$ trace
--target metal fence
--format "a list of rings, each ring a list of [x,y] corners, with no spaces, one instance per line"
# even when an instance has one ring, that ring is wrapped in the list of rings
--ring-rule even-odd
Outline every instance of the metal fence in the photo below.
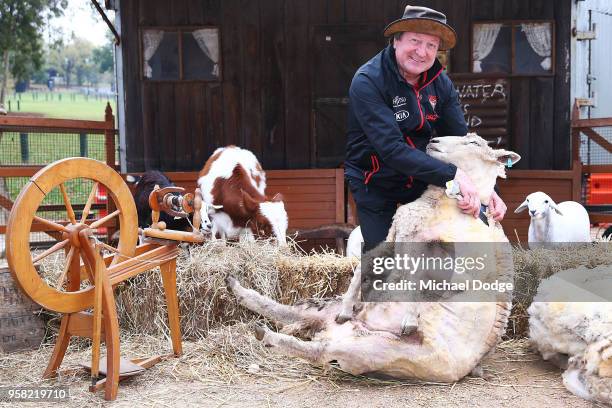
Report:
[[[11,208],[19,193],[32,175],[49,163],[68,157],[88,157],[103,161],[115,168],[119,160],[117,146],[117,133],[114,127],[114,119],[110,106],[106,107],[105,121],[90,121],[4,116],[0,116],[0,257],[4,257],[6,226]],[[58,187],[47,194],[36,215],[54,221],[66,221],[66,212],[62,196]],[[78,219],[93,187],[93,181],[84,179],[76,179],[66,183],[66,189]],[[108,213],[106,192],[101,185],[95,193],[95,198],[90,217],[99,218]],[[43,246],[56,242],[54,238],[42,231],[32,232],[30,240],[32,247]]]
[[[612,222],[612,118],[580,119],[579,110],[575,106],[572,118],[572,132],[573,160],[574,166],[580,166],[582,173],[582,201],[586,205],[593,223],[607,223]]]

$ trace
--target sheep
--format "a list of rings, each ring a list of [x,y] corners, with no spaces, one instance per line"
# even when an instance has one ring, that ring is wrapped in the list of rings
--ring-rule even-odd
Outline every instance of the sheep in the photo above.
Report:
[[[488,227],[481,221],[462,212],[457,205],[455,199],[446,196],[443,188],[430,185],[420,198],[413,202],[399,207],[394,217],[386,242],[428,242],[432,241],[455,242],[508,242],[500,224],[488,216]],[[481,204],[488,205],[497,177],[506,178],[505,165],[509,160],[513,163],[520,161],[520,156],[513,152],[501,149],[495,150],[490,147],[485,140],[473,133],[463,137],[451,136],[433,138],[427,148],[427,154],[446,162],[450,162],[470,174],[479,193]],[[344,322],[352,318],[360,288],[361,268],[357,267],[348,289],[343,298],[341,311],[337,317],[337,322]],[[414,317],[406,315],[404,319],[404,332],[408,333],[416,329],[417,323]]]
[[[528,234],[529,248],[543,247],[542,243],[581,242],[591,242],[590,231],[590,223],[588,214],[585,208],[579,203],[572,201],[566,201],[559,204],[555,203],[550,196],[542,192],[535,192],[528,195],[525,200],[514,212],[519,213],[528,208],[531,219]]]
[[[549,360],[567,371],[563,372],[563,383],[570,392],[584,399],[612,404],[612,304],[609,300],[611,290],[612,272],[607,264],[593,268],[581,267],[559,272],[541,282],[533,302],[528,309],[529,316],[529,333],[530,341],[541,354],[544,360]]]
[[[347,241],[346,252],[346,257],[353,257],[360,258],[361,256],[362,245],[364,241],[361,231],[360,226],[357,226],[350,234]]]
[[[335,360],[343,370],[356,375],[365,374],[431,381],[455,382],[477,369],[479,363],[495,346],[504,332],[510,309],[510,293],[505,293],[494,300],[477,301],[461,293],[451,296],[452,301],[424,302],[419,305],[418,332],[404,333],[404,317],[415,310],[412,302],[365,302],[351,311],[349,319],[341,323],[336,318],[344,305],[337,299],[322,299],[299,302],[293,306],[283,305],[250,289],[244,288],[235,278],[228,276],[225,283],[241,305],[272,320],[282,327],[281,334],[264,327],[256,328],[255,335],[266,346],[288,355],[296,356],[321,365]],[[428,240],[460,239],[477,242],[508,242],[499,224],[489,217],[489,224],[461,212],[453,199],[446,196],[442,188],[433,186],[428,189],[425,197],[401,207],[395,217],[393,237],[403,237],[404,227],[413,236]],[[477,171],[480,177],[475,177],[481,196],[491,195],[496,176],[505,176],[504,165],[508,160],[518,161],[521,157],[512,152],[491,149],[484,139],[473,134],[463,137],[445,137],[433,139],[428,150],[430,154],[442,159],[467,162],[471,171]],[[511,252],[495,251],[490,264],[496,276],[511,280],[513,272]],[[385,250],[381,245],[363,256],[369,257],[373,252]],[[295,338],[292,334],[301,335],[311,341],[305,341]],[[356,267],[355,276],[360,275],[360,268]]]

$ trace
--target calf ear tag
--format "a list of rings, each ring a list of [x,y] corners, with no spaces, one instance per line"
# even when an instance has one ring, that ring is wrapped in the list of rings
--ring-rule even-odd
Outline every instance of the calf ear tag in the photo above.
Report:
[[[508,168],[512,168],[513,163],[511,158],[509,157],[508,157],[506,165]]]

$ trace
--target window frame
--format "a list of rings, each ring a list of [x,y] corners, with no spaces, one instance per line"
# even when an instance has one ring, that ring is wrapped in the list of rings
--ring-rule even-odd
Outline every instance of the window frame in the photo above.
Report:
[[[139,28],[139,42],[138,46],[139,50],[139,76],[141,81],[155,83],[221,83],[223,79],[222,37],[220,26],[212,25],[163,26],[153,25],[141,25]],[[183,42],[182,35],[184,33],[207,28],[217,30],[218,36],[219,55],[218,68],[219,73],[217,78],[212,80],[200,79],[183,79],[184,74],[183,69]],[[179,78],[175,79],[154,79],[145,77],[144,72],[144,59],[143,38],[145,30],[161,30],[165,32],[173,32],[177,34],[178,40],[178,56]]]
[[[554,77],[556,70],[556,32],[555,21],[550,19],[502,19],[498,20],[476,20],[471,22],[470,38],[469,69],[468,74],[486,77],[503,77],[518,78],[525,77],[529,78],[534,77]],[[511,54],[510,58],[511,66],[511,72],[506,73],[498,72],[473,72],[474,58],[473,60],[474,50],[474,27],[479,24],[496,24],[509,25],[511,29]],[[549,72],[535,73],[516,73],[516,31],[522,23],[535,24],[550,24],[551,28],[551,68]]]

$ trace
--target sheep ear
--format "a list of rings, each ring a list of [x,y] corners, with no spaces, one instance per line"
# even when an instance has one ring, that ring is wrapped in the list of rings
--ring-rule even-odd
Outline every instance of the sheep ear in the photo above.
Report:
[[[521,156],[514,152],[503,149],[498,149],[500,150],[496,150],[497,156],[497,161],[505,165],[510,164],[510,166],[509,167],[517,163],[521,158]]]
[[[553,203],[555,202],[551,200],[549,206],[554,209],[556,213],[562,216],[564,215],[563,213],[558,207],[556,203]]]
[[[525,200],[520,206],[515,209],[514,213],[519,213],[525,210],[528,206],[527,200]]]

